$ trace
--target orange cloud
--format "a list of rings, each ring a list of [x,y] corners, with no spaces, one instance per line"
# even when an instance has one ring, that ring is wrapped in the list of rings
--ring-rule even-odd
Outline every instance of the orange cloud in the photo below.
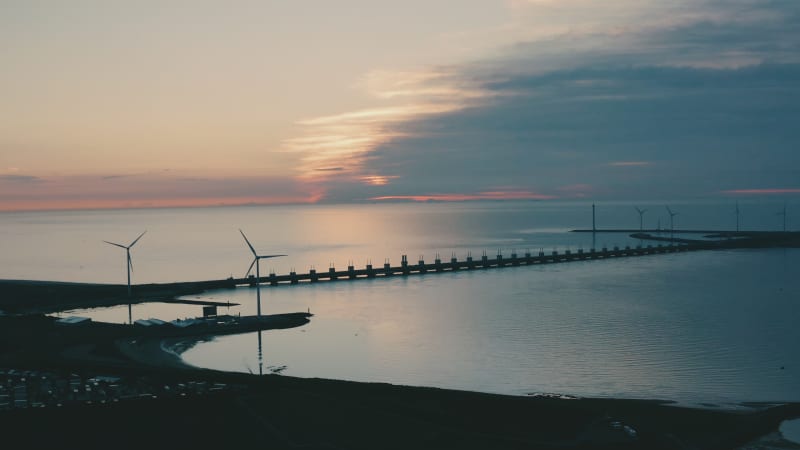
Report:
[[[372,175],[368,175],[360,178],[363,183],[374,186],[383,186],[388,184],[390,180],[399,178],[399,176],[394,176]]]
[[[409,136],[408,132],[398,131],[398,125],[402,123],[459,110],[469,106],[472,100],[488,95],[482,89],[474,86],[466,86],[461,82],[455,82],[446,71],[433,71],[407,72],[375,71],[366,74],[358,84],[367,94],[377,100],[379,106],[304,120],[297,123],[301,128],[300,136],[285,140],[282,149],[301,155],[302,165],[298,167],[299,179],[303,181],[322,182],[334,177],[338,180],[346,179],[374,185],[385,185],[391,177],[365,173],[365,162],[373,150],[395,139]],[[319,167],[339,167],[337,173],[319,171]]]

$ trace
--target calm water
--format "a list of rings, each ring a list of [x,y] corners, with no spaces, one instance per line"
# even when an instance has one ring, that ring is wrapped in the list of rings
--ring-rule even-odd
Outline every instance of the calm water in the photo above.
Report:
[[[742,401],[800,400],[800,330],[798,318],[800,250],[759,250],[678,254],[618,260],[435,275],[261,289],[266,313],[312,310],[315,316],[305,328],[262,332],[263,369],[286,366],[284,374],[443,387],[513,394],[553,392],[577,395],[662,398],[691,403],[730,403]],[[387,257],[396,265],[404,253],[414,262],[420,254],[430,263],[437,252],[443,256],[502,252],[592,248],[592,235],[567,233],[568,229],[592,226],[589,203],[487,203],[337,206],[27,213],[0,214],[0,277],[123,283],[125,278],[124,251],[101,243],[101,239],[127,243],[147,228],[148,233],[133,250],[135,283],[241,276],[251,260],[237,229],[243,227],[259,251],[291,255],[266,262],[262,269],[306,271],[311,265],[323,271],[332,263],[342,270],[349,262],[382,264]],[[254,333],[220,338],[199,344],[183,355],[190,364],[227,370],[259,371],[258,335]],[[733,204],[695,203],[675,204],[677,228],[734,228]],[[774,214],[783,204],[741,204],[743,229],[778,229],[782,219]],[[640,219],[631,204],[598,203],[598,226],[636,228]],[[151,304],[134,306],[134,319],[156,317],[168,320],[201,314],[198,306]],[[199,298],[242,303],[227,310],[232,314],[255,314],[254,288],[209,292]],[[126,322],[127,306],[79,312],[101,320]],[[645,227],[669,224],[663,207],[655,203],[645,216]],[[596,247],[639,243],[622,235],[598,234]]]

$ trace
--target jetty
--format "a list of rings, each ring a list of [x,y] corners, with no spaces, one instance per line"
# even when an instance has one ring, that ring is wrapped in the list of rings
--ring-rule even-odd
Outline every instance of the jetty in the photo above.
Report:
[[[669,232],[662,229],[652,230],[613,229],[609,230],[572,230],[573,232],[614,233],[624,233],[635,239],[658,242],[658,244],[584,249],[546,252],[541,250],[535,254],[528,251],[521,254],[513,250],[507,258],[501,251],[491,258],[485,251],[476,259],[469,252],[465,259],[459,259],[453,253],[449,260],[443,260],[438,253],[432,263],[427,263],[422,256],[414,263],[410,262],[407,255],[402,255],[400,266],[392,266],[387,260],[381,267],[368,263],[362,268],[356,268],[352,263],[344,270],[338,270],[332,266],[326,271],[311,269],[305,273],[291,271],[287,274],[271,274],[258,278],[252,276],[227,281],[237,286],[262,284],[270,286],[291,285],[306,283],[370,279],[492,269],[585,261],[591,261],[695,251],[750,248],[800,247],[800,232],[771,232],[763,231],[743,232],[712,230],[673,230],[673,234],[703,234],[705,239],[696,239],[660,236],[655,234]]]
[[[451,272],[496,269],[514,267],[539,265],[640,256],[693,251],[708,249],[708,245],[671,243],[666,245],[631,246],[583,250],[558,252],[554,250],[548,253],[541,251],[535,254],[528,251],[522,254],[513,252],[507,257],[500,252],[490,258],[485,251],[478,259],[469,254],[465,259],[460,260],[453,254],[449,260],[442,260],[438,254],[433,263],[426,263],[422,257],[415,263],[410,263],[406,254],[401,256],[401,264],[393,267],[388,261],[378,268],[368,263],[364,268],[357,268],[353,265],[348,265],[346,270],[337,270],[334,266],[322,272],[311,269],[305,273],[299,273],[295,271],[280,275],[273,273],[257,279],[253,276],[232,280],[232,284],[254,286],[258,284],[273,286],[335,281],[356,280],[410,276]]]

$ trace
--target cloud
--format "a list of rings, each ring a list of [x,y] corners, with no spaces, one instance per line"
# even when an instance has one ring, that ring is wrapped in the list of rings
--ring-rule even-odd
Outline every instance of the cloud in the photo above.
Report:
[[[255,177],[219,178],[209,177],[197,178],[165,173],[157,174],[141,174],[134,177],[122,176],[70,176],[42,177],[0,176],[0,183],[12,177],[14,184],[9,183],[0,190],[0,210],[157,207],[261,204],[313,203],[319,201],[325,193],[314,186],[305,185],[290,177]]]
[[[431,196],[493,191],[494,185],[554,197],[576,196],[563,186],[592,186],[592,191],[577,190],[584,195],[612,197],[688,197],[712,195],[744,185],[791,184],[800,177],[800,156],[795,147],[800,138],[800,53],[800,3],[774,0],[711,1],[673,3],[645,2],[632,10],[642,17],[634,21],[622,6],[633,2],[610,2],[609,9],[623,15],[628,26],[620,30],[618,19],[611,14],[594,21],[587,15],[576,32],[554,33],[511,46],[495,56],[444,69],[431,69],[432,77],[413,76],[413,90],[390,82],[388,92],[397,92],[450,107],[422,112],[408,109],[404,113],[337,115],[328,123],[370,116],[380,138],[360,142],[355,164],[345,166],[354,176],[352,182],[342,178],[322,180],[330,199],[387,198],[427,198]],[[376,186],[358,186],[360,178],[386,176],[386,182]],[[666,20],[646,16],[665,8],[675,13]],[[460,89],[424,89],[425,82],[444,83]],[[553,1],[519,7],[563,7]],[[347,131],[335,139],[346,143]],[[637,167],[643,170],[619,170],[625,167]]]
[[[300,179],[306,182],[329,182],[334,176],[337,181],[346,178],[356,183],[371,175],[364,169],[370,152],[388,142],[412,136],[410,132],[401,130],[402,124],[425,117],[432,117],[463,109],[473,100],[481,98],[483,94],[475,87],[475,83],[455,77],[446,69],[438,69],[430,71],[406,72],[374,71],[364,76],[357,84],[375,99],[391,101],[391,105],[364,109],[302,120],[297,123],[302,135],[283,141],[284,150],[301,155]],[[319,170],[320,166],[337,167],[336,171]],[[381,175],[381,180],[392,179],[387,175]]]
[[[26,184],[31,183],[37,183],[42,181],[40,177],[26,175],[6,174],[4,175],[0,174],[0,182],[18,183],[22,183]]]

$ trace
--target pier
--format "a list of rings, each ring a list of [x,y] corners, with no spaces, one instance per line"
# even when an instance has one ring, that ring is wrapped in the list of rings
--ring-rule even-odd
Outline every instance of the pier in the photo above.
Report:
[[[558,252],[558,251],[545,252],[541,250],[535,254],[528,251],[522,254],[512,251],[508,257],[499,252],[491,257],[485,252],[475,259],[469,252],[465,259],[459,260],[453,253],[449,260],[443,260],[438,253],[432,263],[427,263],[421,255],[415,263],[410,262],[407,255],[402,255],[400,266],[393,266],[386,260],[382,266],[375,266],[368,262],[364,268],[357,268],[350,262],[345,270],[338,270],[334,267],[319,272],[312,268],[306,273],[291,272],[283,275],[272,273],[257,280],[255,276],[227,280],[228,284],[254,286],[258,283],[269,286],[290,285],[305,283],[397,277],[463,271],[498,269],[512,267],[614,259],[692,251],[753,248],[800,248],[800,232],[785,232],[751,231],[743,232],[712,230],[674,230],[674,234],[704,234],[707,239],[694,239],[656,236],[666,230],[596,229],[596,233],[625,233],[636,239],[659,243],[655,244],[583,250]],[[593,230],[571,230],[576,233],[593,232]]]
[[[672,243],[665,245],[631,246],[584,250],[558,252],[554,251],[548,252],[540,251],[535,254],[528,252],[521,254],[513,252],[507,257],[500,252],[490,258],[486,252],[476,258],[470,254],[464,259],[458,260],[454,254],[449,260],[442,260],[438,254],[432,263],[428,263],[421,257],[414,263],[409,262],[407,255],[402,255],[400,266],[392,266],[388,261],[377,267],[369,263],[363,268],[356,268],[352,263],[348,265],[346,270],[338,270],[334,267],[319,272],[313,269],[306,273],[299,273],[292,271],[288,274],[279,275],[275,273],[257,279],[252,275],[247,278],[234,279],[232,284],[254,286],[258,283],[269,286],[292,285],[307,283],[398,277],[451,272],[497,269],[513,267],[565,263],[571,262],[614,259],[620,258],[693,251],[709,249],[715,246],[691,243],[678,245]]]

